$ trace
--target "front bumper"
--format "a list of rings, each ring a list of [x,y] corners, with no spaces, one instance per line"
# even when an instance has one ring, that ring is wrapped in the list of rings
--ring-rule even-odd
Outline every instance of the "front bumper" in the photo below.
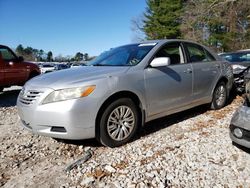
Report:
[[[250,131],[249,131],[242,129],[240,130],[244,133],[243,134],[242,138],[237,138],[233,132],[234,129],[237,128],[239,128],[233,125],[230,125],[231,128],[230,133],[230,137],[232,141],[240,145],[245,147],[250,148]]]
[[[250,107],[244,105],[237,109],[232,118],[230,125],[230,137],[232,141],[236,143],[245,147],[250,148]],[[239,138],[239,135],[237,136],[234,131],[236,129],[237,129],[241,131],[242,134]]]
[[[95,137],[95,120],[97,113],[98,105],[95,99],[91,100],[91,96],[88,96],[88,101],[87,98],[82,98],[52,103],[41,105],[42,100],[53,90],[46,88],[45,90],[43,87],[43,92],[41,92],[40,96],[35,100],[30,103],[24,103],[22,99],[23,94],[19,94],[17,102],[17,107],[18,111],[23,127],[32,132],[36,134],[57,138],[75,140],[93,138]]]

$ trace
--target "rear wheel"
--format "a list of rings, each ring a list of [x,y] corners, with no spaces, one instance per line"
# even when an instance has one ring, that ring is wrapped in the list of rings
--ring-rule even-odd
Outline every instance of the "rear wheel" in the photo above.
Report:
[[[213,95],[213,97],[211,105],[211,109],[219,109],[225,106],[227,101],[227,90],[225,82],[221,81],[222,82],[219,82],[215,88]]]
[[[124,144],[128,142],[135,134],[137,130],[139,122],[139,116],[138,109],[132,100],[128,98],[121,98],[111,103],[104,111],[104,112],[101,117],[99,127],[99,141],[104,145],[111,147],[116,147]]]

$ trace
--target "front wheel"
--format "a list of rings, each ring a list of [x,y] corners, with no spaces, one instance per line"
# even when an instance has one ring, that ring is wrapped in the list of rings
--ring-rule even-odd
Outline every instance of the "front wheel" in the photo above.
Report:
[[[104,145],[111,147],[116,147],[124,144],[128,142],[135,134],[137,130],[139,122],[139,116],[138,109],[132,100],[128,98],[121,98],[111,103],[104,111],[100,120],[99,129],[100,134],[99,139],[100,142]]]
[[[227,91],[226,84],[223,82],[219,82],[216,86],[214,90],[213,97],[211,105],[211,109],[220,109],[226,105],[227,99]]]

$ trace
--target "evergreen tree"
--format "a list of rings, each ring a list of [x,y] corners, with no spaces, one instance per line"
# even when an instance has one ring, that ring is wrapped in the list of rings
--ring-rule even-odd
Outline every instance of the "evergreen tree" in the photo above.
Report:
[[[173,38],[180,38],[181,36],[180,28],[181,20],[180,20],[182,9],[182,0],[147,0],[147,8],[145,13],[144,14],[145,19],[144,20],[144,24],[143,29],[148,39],[154,39]]]
[[[47,61],[52,62],[53,60],[53,54],[50,50],[47,55]]]
[[[18,56],[23,56],[24,54],[24,49],[22,45],[20,43],[16,48],[16,52]]]
[[[82,61],[83,59],[83,55],[84,57],[83,53],[79,52],[77,52],[74,59],[77,61]]]
[[[83,57],[84,61],[88,61],[89,57],[88,53],[84,53]]]

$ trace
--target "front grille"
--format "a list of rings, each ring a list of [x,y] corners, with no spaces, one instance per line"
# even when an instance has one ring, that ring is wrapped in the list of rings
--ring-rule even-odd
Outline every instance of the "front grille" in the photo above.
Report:
[[[30,90],[26,92],[23,92],[22,94],[22,90],[19,98],[19,100],[20,102],[26,105],[30,105],[34,103],[40,96],[43,92],[40,91]]]

